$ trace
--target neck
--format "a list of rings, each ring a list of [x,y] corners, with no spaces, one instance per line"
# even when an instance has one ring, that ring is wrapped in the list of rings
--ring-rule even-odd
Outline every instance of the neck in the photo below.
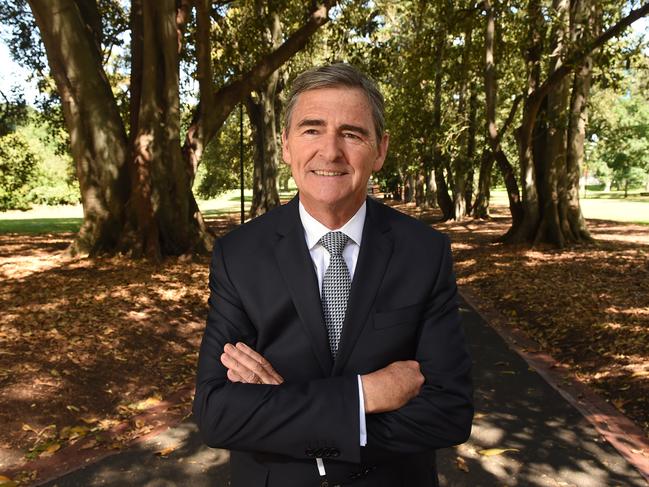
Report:
[[[321,204],[312,204],[304,199],[300,195],[300,201],[306,210],[311,216],[330,230],[334,230],[340,228],[352,218],[360,208],[365,200],[364,197],[354,205],[346,204],[345,206],[339,205],[325,206]]]

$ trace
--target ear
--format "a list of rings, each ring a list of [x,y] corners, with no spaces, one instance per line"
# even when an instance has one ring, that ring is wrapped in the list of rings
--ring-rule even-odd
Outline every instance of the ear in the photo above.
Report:
[[[377,156],[372,167],[373,172],[379,171],[382,167],[385,161],[387,154],[389,143],[389,133],[385,132],[382,137],[381,141],[377,145]]]
[[[291,160],[290,151],[288,145],[288,136],[286,132],[286,128],[282,132],[282,137],[281,135],[282,143],[282,156],[285,163],[290,166],[291,164]]]

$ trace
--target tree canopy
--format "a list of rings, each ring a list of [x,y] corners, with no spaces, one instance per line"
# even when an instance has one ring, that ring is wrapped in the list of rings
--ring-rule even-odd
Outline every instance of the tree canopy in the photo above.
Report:
[[[386,165],[377,178],[386,192],[424,206],[439,206],[445,219],[489,218],[489,189],[497,182],[506,185],[513,224],[503,239],[514,242],[548,242],[559,246],[591,239],[579,206],[579,179],[587,162],[605,168],[627,187],[646,175],[646,87],[646,42],[632,38],[627,27],[649,12],[648,3],[581,0],[471,1],[451,2],[447,0],[287,2],[182,0],[153,2],[149,0],[1,0],[3,22],[13,57],[34,72],[43,95],[38,108],[54,128],[65,128],[85,214],[84,225],[71,249],[72,253],[124,252],[152,257],[207,251],[213,239],[199,212],[192,188],[209,197],[234,184],[234,155],[238,153],[238,117],[230,116],[239,102],[245,104],[247,132],[253,140],[246,150],[248,181],[254,190],[252,217],[278,205],[279,135],[285,92],[293,77],[307,66],[340,60],[354,63],[378,81],[385,95],[391,147]]]

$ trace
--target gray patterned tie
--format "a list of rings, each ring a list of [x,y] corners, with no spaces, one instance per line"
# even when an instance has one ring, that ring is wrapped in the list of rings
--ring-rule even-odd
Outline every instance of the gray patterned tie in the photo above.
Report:
[[[321,297],[323,314],[332,354],[335,359],[343,326],[351,283],[350,274],[342,255],[343,250],[350,237],[337,231],[325,234],[318,242],[330,253],[330,262],[324,274]]]

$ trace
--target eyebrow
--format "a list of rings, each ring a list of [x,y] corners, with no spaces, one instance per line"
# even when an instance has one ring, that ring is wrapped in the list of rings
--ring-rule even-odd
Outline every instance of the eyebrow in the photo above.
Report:
[[[369,131],[363,127],[355,125],[349,124],[342,124],[338,129],[341,131],[350,131],[359,133],[367,137],[369,136]],[[320,119],[303,119],[298,123],[297,127],[314,126],[325,126],[326,124],[324,120]]]

